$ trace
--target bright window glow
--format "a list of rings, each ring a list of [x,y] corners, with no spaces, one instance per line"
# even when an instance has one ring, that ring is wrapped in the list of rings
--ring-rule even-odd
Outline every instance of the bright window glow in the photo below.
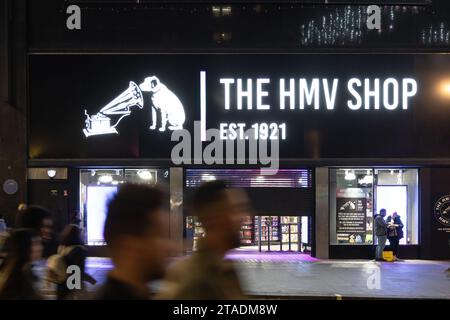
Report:
[[[101,183],[107,184],[112,182],[113,181],[113,177],[110,175],[103,175],[98,178],[98,181]]]
[[[203,176],[202,174],[202,180],[205,181],[212,181],[216,180],[216,177],[213,175],[208,174],[204,174]]]
[[[301,242],[304,244],[308,244],[308,217],[306,216],[302,216],[301,219]]]
[[[117,187],[111,186],[87,186],[87,235],[88,245],[95,245],[104,244],[103,231],[104,224],[107,210],[106,206],[108,201],[117,191]]]
[[[402,221],[404,226],[403,230],[404,236],[400,241],[401,244],[406,244],[407,228],[407,186],[397,186],[377,186],[376,189],[377,194],[376,199],[376,212],[378,213],[381,208],[386,209],[386,218],[396,211],[400,217]]]
[[[143,180],[151,180],[153,178],[151,172],[147,170],[142,170],[138,172],[138,176]]]
[[[354,171],[346,171],[345,178],[345,180],[350,180],[348,181],[354,180],[356,179],[356,175],[355,175]]]

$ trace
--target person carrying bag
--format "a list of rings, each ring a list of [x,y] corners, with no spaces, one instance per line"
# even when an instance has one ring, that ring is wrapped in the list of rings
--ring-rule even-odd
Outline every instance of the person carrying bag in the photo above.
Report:
[[[388,230],[387,234],[389,242],[393,252],[394,260],[399,260],[398,256],[399,246],[399,242],[402,237],[403,239],[403,228],[404,226],[397,212],[395,212],[390,216],[388,217],[386,221],[388,225]]]

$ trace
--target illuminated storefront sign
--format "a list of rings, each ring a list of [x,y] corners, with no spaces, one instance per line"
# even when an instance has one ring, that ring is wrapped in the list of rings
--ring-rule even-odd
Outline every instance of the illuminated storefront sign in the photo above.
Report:
[[[400,80],[393,78],[382,79],[378,78],[351,78],[346,83],[345,88],[339,88],[340,79],[314,78],[310,79],[302,78],[296,79],[292,78],[288,79],[282,78],[276,80],[278,92],[272,93],[274,86],[270,87],[274,80],[267,78],[220,78],[219,83],[224,86],[222,98],[224,111],[237,110],[269,111],[274,108],[288,112],[296,110],[320,110],[333,111],[336,107],[336,97],[339,90],[345,90],[347,98],[346,107],[351,111],[366,110],[407,110],[411,104],[410,100],[417,94],[417,81],[412,78],[404,78]],[[143,94],[149,94],[151,101],[151,123],[150,130],[155,130],[160,121],[159,131],[173,130],[182,130],[186,118],[184,107],[177,95],[170,90],[156,76],[146,77],[139,86],[131,80],[128,88],[99,111],[96,115],[90,117],[85,109],[86,119],[84,133],[86,137],[105,134],[118,133],[116,128],[122,119],[131,114],[131,107],[137,107],[142,109],[144,105]],[[255,139],[272,140],[278,139],[286,140],[286,123],[269,123],[263,122],[251,124]],[[246,131],[248,128],[245,123],[219,123],[220,135],[221,140],[248,139]],[[207,90],[206,86],[207,72],[201,70],[199,87],[201,99],[206,101]],[[200,103],[201,113],[202,130],[206,130],[206,103]],[[276,98],[277,106],[272,105],[267,101],[273,93]],[[120,117],[112,125],[110,117],[115,115]]]
[[[207,143],[207,129],[218,129],[220,140],[279,140],[281,158],[415,157],[424,158],[444,152],[433,137],[443,133],[449,126],[443,121],[449,115],[448,108],[429,108],[436,103],[430,95],[433,77],[424,74],[438,71],[418,68],[418,61],[429,56],[401,55],[309,55],[281,54],[257,55],[247,54],[237,55],[177,54],[169,55],[94,55],[32,56],[30,62],[30,158],[147,158],[170,159],[171,151],[178,141],[171,141],[172,133],[182,129],[195,136],[195,123],[199,121],[201,141]],[[84,79],[89,73],[89,83]]]

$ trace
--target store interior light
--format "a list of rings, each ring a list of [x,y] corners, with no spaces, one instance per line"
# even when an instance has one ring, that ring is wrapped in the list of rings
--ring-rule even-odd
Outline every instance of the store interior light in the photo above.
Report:
[[[103,175],[99,177],[98,180],[100,183],[109,184],[107,183],[112,183],[113,179],[114,178],[110,175]]]
[[[48,177],[52,179],[55,178],[55,177],[57,173],[57,171],[53,169],[49,169],[48,171],[47,169],[47,173]]]
[[[402,174],[402,170],[400,170],[397,176],[397,184],[401,184],[403,183]]]
[[[91,175],[92,177],[95,176],[96,172],[95,170],[91,170]]]
[[[393,175],[394,175],[394,170],[390,170],[390,174]]]
[[[115,180],[110,183],[113,185],[118,185],[119,183],[119,181]]]
[[[137,171],[139,172],[137,173],[140,178],[140,179],[145,180],[152,180],[153,177],[150,171],[148,170],[139,170],[141,171]]]
[[[360,179],[359,182],[361,184],[372,184],[373,182],[373,176],[371,175],[365,175],[364,178]]]
[[[449,98],[450,98],[450,79],[445,79],[447,80],[442,81],[439,86],[439,91],[442,97]]]
[[[203,174],[202,177],[202,181],[212,181],[216,180],[216,177],[214,175],[208,174]]]
[[[345,180],[352,181],[350,180],[354,180],[356,179],[356,175],[355,175],[354,171],[348,170],[346,170],[345,176]]]

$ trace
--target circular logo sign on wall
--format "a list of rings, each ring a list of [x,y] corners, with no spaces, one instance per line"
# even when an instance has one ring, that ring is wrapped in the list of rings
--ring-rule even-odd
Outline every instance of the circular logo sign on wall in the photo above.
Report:
[[[18,184],[15,180],[9,179],[5,181],[4,180],[3,186],[3,190],[6,194],[11,195],[15,194],[18,190]]]
[[[446,196],[441,197],[436,203],[434,207],[434,212],[435,216],[440,223],[446,226],[450,226],[450,195],[446,195]]]

